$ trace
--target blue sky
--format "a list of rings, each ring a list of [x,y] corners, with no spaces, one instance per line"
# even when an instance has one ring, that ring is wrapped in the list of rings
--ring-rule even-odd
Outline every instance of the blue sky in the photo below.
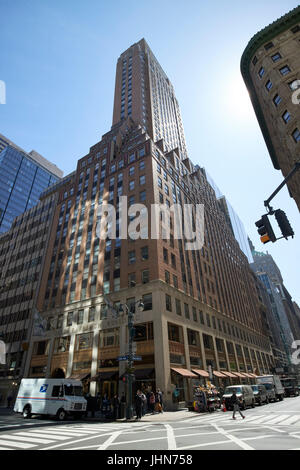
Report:
[[[173,84],[181,109],[189,154],[192,161],[206,168],[239,215],[257,250],[269,252],[274,258],[282,272],[286,286],[294,299],[300,304],[299,280],[300,250],[300,218],[295,202],[289,197],[286,188],[273,200],[273,206],[286,212],[296,234],[295,238],[265,245],[261,244],[254,224],[264,212],[263,202],[281,182],[282,176],[273,167],[240,73],[240,57],[249,40],[256,32],[298,5],[295,1],[269,0],[236,1],[164,0],[112,0],[0,0],[0,42],[1,48],[0,79],[6,82],[7,104],[0,106],[0,132],[28,151],[34,149],[61,168],[66,174],[74,170],[78,159],[87,154],[89,150],[111,127],[116,63],[120,53],[144,36]]]

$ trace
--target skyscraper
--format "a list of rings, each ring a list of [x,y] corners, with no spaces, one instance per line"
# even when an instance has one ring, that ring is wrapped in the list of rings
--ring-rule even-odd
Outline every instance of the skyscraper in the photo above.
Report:
[[[300,5],[288,13],[260,31],[250,40],[241,58],[241,71],[246,85],[266,144],[273,164],[274,168],[282,171],[285,178],[300,159],[300,108],[299,104],[300,70],[299,42],[300,38]],[[300,211],[300,173],[299,169],[287,183],[290,195],[295,201]]]
[[[144,38],[138,42],[122,53],[117,63],[115,90],[113,118],[113,125],[129,116],[136,122],[141,124],[149,135],[155,142],[163,139],[167,150],[178,148],[181,161],[187,157],[186,145],[179,105],[174,92],[173,86],[149,47]]]
[[[117,359],[128,352],[129,334],[127,313],[116,315],[122,305],[135,315],[134,343],[140,360],[134,362],[135,387],[145,389],[159,387],[164,391],[164,400],[169,409],[192,397],[192,384],[204,381],[211,368],[214,382],[220,380],[224,386],[232,380],[249,382],[255,373],[268,373],[274,363],[269,339],[264,327],[254,280],[246,257],[239,246],[203,170],[192,163],[186,155],[183,133],[177,119],[179,115],[173,90],[144,40],[127,49],[118,61],[113,126],[78,162],[76,171],[68,178],[45,191],[45,196],[56,193],[57,201],[36,306],[49,325],[44,337],[32,336],[25,373],[35,378],[45,370],[47,376],[79,377],[88,380],[91,392],[114,394],[123,391],[125,386],[122,378],[126,377],[126,362]],[[170,218],[162,222],[170,228],[170,236],[151,237],[151,230],[140,230],[140,237],[131,237],[130,224],[136,223],[137,213],[130,213],[136,204],[150,215],[153,203],[170,209],[174,204],[192,206],[195,215],[196,204],[204,204],[205,216],[204,244],[201,249],[187,250],[185,238],[176,237],[175,217],[170,210]],[[116,211],[116,237],[101,238],[97,229],[99,221],[98,211],[104,203],[110,204]],[[159,119],[155,128],[151,65],[157,72],[157,81],[165,79],[165,85],[158,84]],[[126,58],[123,113],[122,69]],[[122,239],[120,231],[124,221],[128,232]],[[144,307],[142,313],[135,308],[141,299]],[[125,208],[119,205],[125,195],[127,199]],[[143,90],[144,94],[145,123],[143,115]],[[173,394],[176,387],[179,397]]]
[[[0,233],[8,231],[15,217],[31,208],[38,203],[41,192],[49,186],[58,181],[63,175],[62,171],[39,154],[33,150],[27,153],[4,136],[0,134],[0,166]]]

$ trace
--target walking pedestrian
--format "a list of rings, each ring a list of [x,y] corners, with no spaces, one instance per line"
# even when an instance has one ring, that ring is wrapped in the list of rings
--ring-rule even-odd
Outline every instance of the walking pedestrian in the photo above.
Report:
[[[113,419],[115,420],[119,418],[119,412],[120,402],[119,397],[116,393],[113,398]]]
[[[142,392],[141,391],[142,401],[143,401],[142,408],[142,415],[143,417],[146,413],[147,404],[147,400],[146,395]]]
[[[153,392],[151,392],[150,395],[149,402],[150,406],[150,410],[153,415],[155,412],[155,396]]]
[[[7,408],[9,409],[11,406],[12,399],[12,395],[8,395],[7,398]]]
[[[142,411],[143,403],[142,394],[140,390],[138,390],[135,399],[136,416],[136,420],[140,420],[142,416]]]
[[[230,400],[233,407],[233,414],[232,419],[236,420],[235,415],[235,413],[238,411],[243,419],[245,419],[245,417],[242,413],[240,409],[239,402],[239,401],[236,394],[236,390],[234,389]]]

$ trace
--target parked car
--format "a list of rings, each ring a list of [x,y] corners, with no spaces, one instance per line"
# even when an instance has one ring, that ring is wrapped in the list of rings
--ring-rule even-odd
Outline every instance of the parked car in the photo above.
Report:
[[[268,404],[269,402],[268,393],[264,385],[251,385],[251,387],[253,391],[255,399],[255,401],[258,405],[262,405],[262,403],[264,403]]]
[[[238,399],[243,410],[248,406],[251,406],[253,409],[255,405],[255,399],[253,391],[250,385],[232,385],[234,386],[230,386],[226,387],[224,394],[222,398],[223,402],[225,402],[226,408],[229,410],[233,408],[231,403],[231,399],[234,389],[235,391]]]

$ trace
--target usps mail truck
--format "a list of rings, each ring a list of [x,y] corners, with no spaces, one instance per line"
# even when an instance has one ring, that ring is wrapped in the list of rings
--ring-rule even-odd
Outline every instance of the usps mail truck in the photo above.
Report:
[[[83,395],[82,383],[76,379],[50,378],[24,378],[21,382],[15,404],[14,411],[22,414],[24,418],[29,418],[34,414],[54,416],[59,420],[64,420],[68,415],[72,415],[80,419],[82,415],[86,410],[87,402]]]

